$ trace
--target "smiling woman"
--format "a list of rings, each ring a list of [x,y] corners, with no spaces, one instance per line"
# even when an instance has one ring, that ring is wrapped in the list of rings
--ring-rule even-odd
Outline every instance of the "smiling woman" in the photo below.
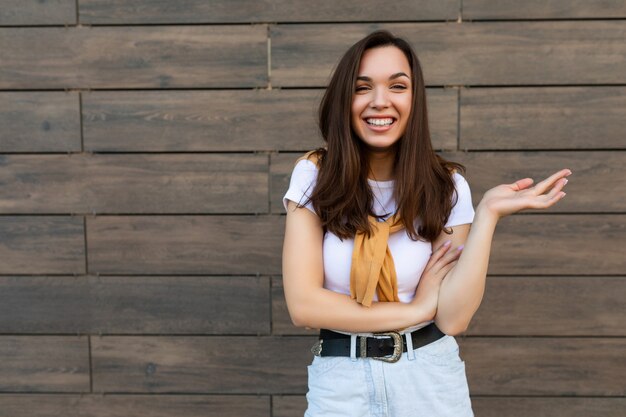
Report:
[[[283,202],[287,211],[283,257],[283,283],[288,311],[295,326],[320,329],[319,339],[312,347],[313,358],[308,368],[307,417],[389,415],[396,417],[425,416],[473,416],[465,368],[454,336],[464,331],[482,301],[491,242],[498,218],[526,208],[546,208],[561,200],[568,170],[561,170],[532,188],[528,178],[489,189],[474,212],[469,185],[462,174],[464,166],[442,158],[433,151],[429,132],[424,81],[418,57],[407,42],[386,31],[376,31],[356,43],[342,56],[319,107],[319,127],[327,146],[306,153],[297,160]]]
[[[370,151],[377,154],[389,154],[388,150],[398,141],[406,129],[411,112],[412,94],[410,74],[411,70],[408,60],[401,50],[393,46],[388,46],[366,50],[363,55],[358,73],[356,87],[351,109],[352,115],[352,125],[356,134]],[[372,176],[379,180],[388,180],[393,178],[392,172],[381,172],[385,167],[390,168],[393,164],[382,165],[378,159],[372,168]]]

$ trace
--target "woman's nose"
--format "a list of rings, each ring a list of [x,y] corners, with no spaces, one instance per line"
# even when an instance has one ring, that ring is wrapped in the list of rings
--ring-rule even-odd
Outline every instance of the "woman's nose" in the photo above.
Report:
[[[373,98],[372,96],[371,106],[376,108],[383,107],[387,107],[389,104],[389,100],[388,98],[386,89],[375,89],[373,92]]]

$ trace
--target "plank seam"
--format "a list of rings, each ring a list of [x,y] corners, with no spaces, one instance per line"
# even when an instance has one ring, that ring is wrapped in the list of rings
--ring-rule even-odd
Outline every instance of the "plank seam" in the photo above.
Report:
[[[84,138],[83,117],[83,111],[82,96],[82,92],[80,91],[78,92],[79,104],[79,128],[81,144],[80,153],[84,152]]]
[[[91,339],[91,335],[88,335],[88,344],[89,364],[89,387],[90,393],[93,393],[93,371],[92,354]]]

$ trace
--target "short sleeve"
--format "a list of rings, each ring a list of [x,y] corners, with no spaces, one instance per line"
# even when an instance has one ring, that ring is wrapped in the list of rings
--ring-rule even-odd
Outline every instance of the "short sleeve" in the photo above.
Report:
[[[314,189],[317,177],[317,167],[314,162],[306,159],[304,159],[297,162],[292,172],[289,187],[283,198],[283,205],[287,211],[288,201],[291,200],[299,204],[304,204],[306,201],[305,207],[315,213],[315,210],[311,202],[308,200]]]
[[[455,197],[457,197],[456,203],[453,207],[447,223],[446,222],[445,227],[449,227],[473,222],[475,212],[472,203],[471,191],[468,183],[463,176],[456,172],[454,172],[453,177],[455,184],[455,192],[456,196],[453,196],[453,202]]]

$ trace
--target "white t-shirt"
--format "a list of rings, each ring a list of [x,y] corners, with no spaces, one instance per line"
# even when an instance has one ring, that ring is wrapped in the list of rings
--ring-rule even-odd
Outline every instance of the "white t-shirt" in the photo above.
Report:
[[[399,300],[408,304],[413,298],[421,275],[431,255],[432,247],[430,242],[411,240],[405,228],[389,236],[388,245],[393,258],[396,271]],[[331,232],[326,232],[323,242],[324,288],[340,293],[350,295],[350,282],[351,260],[354,242],[353,238],[341,240]],[[286,210],[289,199],[302,205],[310,196],[315,186],[318,168],[314,162],[305,159],[298,162],[293,169],[288,190],[282,199]],[[469,185],[463,176],[456,172],[453,175],[458,199],[451,212],[446,227],[472,223],[474,215]],[[378,215],[395,213],[396,205],[393,196],[394,180],[386,181],[376,181],[367,179],[375,197],[373,211]],[[401,333],[412,331],[431,323],[432,320],[403,329]],[[305,207],[315,213],[312,203],[309,201]],[[374,293],[373,301],[378,301],[377,293]],[[419,224],[418,218],[415,225]]]

